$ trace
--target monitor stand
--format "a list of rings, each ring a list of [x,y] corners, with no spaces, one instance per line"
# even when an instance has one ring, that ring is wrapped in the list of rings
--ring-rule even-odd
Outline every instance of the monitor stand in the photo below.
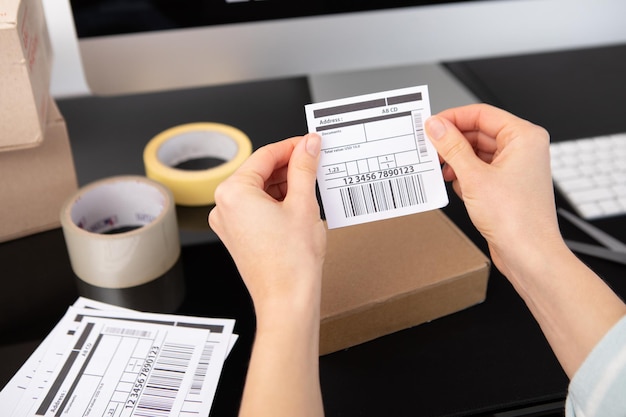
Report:
[[[428,85],[431,104],[431,110],[433,114],[448,108],[474,103],[479,101],[472,93],[442,66],[438,64],[421,64],[414,65],[333,73],[311,75],[308,77],[311,96],[314,101],[318,102],[370,93],[420,85]]]

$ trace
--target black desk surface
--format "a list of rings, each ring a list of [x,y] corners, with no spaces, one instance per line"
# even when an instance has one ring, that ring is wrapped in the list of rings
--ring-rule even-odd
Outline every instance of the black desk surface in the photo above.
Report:
[[[490,415],[507,409],[531,407],[541,404],[562,404],[567,388],[567,380],[526,307],[503,276],[494,268],[491,273],[486,302],[463,311],[320,358],[322,392],[327,416],[451,416]],[[218,121],[239,127],[249,135],[255,147],[290,136],[301,134],[306,130],[303,108],[310,100],[306,79],[295,78],[247,84],[109,98],[93,97],[60,100],[59,107],[67,120],[80,186],[99,178],[120,174],[144,174],[140,155],[148,139],[170,126],[193,121]],[[60,228],[51,231],[0,244],[0,260],[3,290],[0,294],[0,326],[2,333],[0,344],[0,384],[4,385],[78,295]],[[227,252],[205,223],[210,206],[196,209],[180,209],[178,214],[183,244],[182,256],[187,295],[176,313],[202,316],[235,318],[239,339],[226,362],[212,411],[213,416],[236,416],[254,333],[254,315],[247,293]],[[462,204],[450,190],[451,204],[443,210],[486,254],[486,245],[469,221]],[[585,261],[598,272],[622,295],[626,294],[623,266],[585,256]],[[623,217],[594,222],[626,242]],[[577,231],[564,223],[563,232],[568,238],[585,240]]]

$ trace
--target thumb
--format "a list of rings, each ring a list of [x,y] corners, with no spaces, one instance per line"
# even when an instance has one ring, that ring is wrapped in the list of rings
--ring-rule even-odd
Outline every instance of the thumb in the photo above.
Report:
[[[425,127],[426,132],[437,151],[446,164],[449,165],[457,176],[462,176],[472,171],[480,161],[471,145],[466,138],[458,129],[454,124],[447,119],[439,116],[432,116],[426,120]]]
[[[299,141],[294,150],[289,161],[287,179],[288,186],[287,199],[294,198],[298,200],[305,198],[315,198],[315,183],[321,147],[321,137],[315,133],[311,133],[306,135]]]

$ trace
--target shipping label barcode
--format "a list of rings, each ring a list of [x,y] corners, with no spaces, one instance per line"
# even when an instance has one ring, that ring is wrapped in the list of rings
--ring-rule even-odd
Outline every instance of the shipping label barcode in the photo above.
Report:
[[[422,120],[422,115],[418,112],[414,112],[413,116],[415,131],[415,136],[417,141],[418,149],[420,157],[424,158],[428,157],[428,148],[426,144],[426,140],[424,134],[424,130]]]
[[[340,189],[341,199],[343,204],[344,212],[346,218],[385,211],[427,203],[427,199],[423,180],[421,174],[416,174],[408,176],[398,177],[378,182],[374,182]]]
[[[204,381],[206,378],[212,355],[214,348],[213,344],[206,344],[201,355],[201,357],[195,372],[190,392],[192,394],[200,395]]]
[[[152,338],[152,332],[145,330],[127,328],[115,327],[111,327],[109,326],[104,329],[103,333],[110,335],[118,335],[134,337],[143,338]]]
[[[160,354],[146,383],[145,388],[141,396],[133,413],[133,417],[168,417],[173,407],[176,398],[188,368],[194,352],[194,346],[181,344],[169,343],[165,343],[162,348]]]

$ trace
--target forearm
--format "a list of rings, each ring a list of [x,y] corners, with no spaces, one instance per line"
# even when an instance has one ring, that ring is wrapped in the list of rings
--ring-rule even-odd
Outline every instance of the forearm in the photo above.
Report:
[[[257,309],[257,332],[249,367],[239,416],[270,416],[275,417],[286,416],[290,417],[301,416],[323,416],[323,410],[319,379],[319,291],[315,290],[298,297],[280,297]]]
[[[526,303],[539,324],[567,375],[571,378],[593,348],[614,324],[626,314],[626,308],[624,304],[606,284],[603,280],[587,267],[561,242],[552,242],[545,248],[526,254],[523,264],[509,273],[509,279]]]

